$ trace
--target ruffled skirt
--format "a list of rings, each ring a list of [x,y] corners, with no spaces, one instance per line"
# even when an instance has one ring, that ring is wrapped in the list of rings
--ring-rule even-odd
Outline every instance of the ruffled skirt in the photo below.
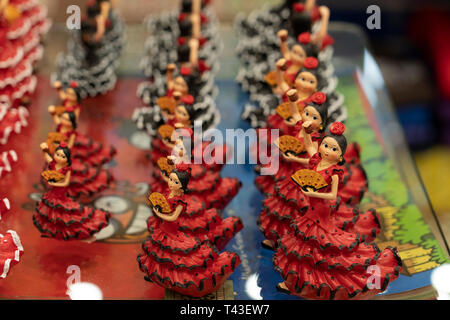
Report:
[[[66,188],[60,188],[54,187],[43,195],[42,199],[37,203],[36,212],[33,216],[33,221],[36,226],[44,237],[51,237],[60,240],[79,240],[88,239],[108,225],[110,217],[110,213],[105,211],[82,205],[66,195],[67,191]]]
[[[158,227],[149,229],[149,236],[142,246],[144,253],[138,255],[137,259],[140,270],[146,274],[145,279],[155,283],[165,288],[172,290],[184,295],[195,297],[201,297],[218,290],[240,263],[240,259],[237,254],[229,252],[218,253],[217,249],[209,243],[203,243],[197,238],[188,235],[178,230],[177,227],[164,227],[168,223],[163,223]]]

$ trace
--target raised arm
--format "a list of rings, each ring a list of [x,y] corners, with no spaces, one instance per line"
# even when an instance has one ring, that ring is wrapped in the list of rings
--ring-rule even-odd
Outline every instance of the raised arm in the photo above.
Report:
[[[278,31],[277,35],[280,40],[280,50],[282,55],[286,60],[290,60],[290,52],[289,48],[287,44],[288,35],[288,31],[284,29]]]
[[[279,93],[281,94],[287,91],[291,88],[287,83],[284,78],[284,73],[286,69],[286,59],[282,58],[277,61],[276,66],[276,75],[277,87],[280,91]]]
[[[164,214],[160,212],[155,207],[153,210],[157,216],[164,220],[169,222],[173,222],[177,220],[182,211],[182,208],[184,208],[180,205],[178,205],[175,210],[171,213],[167,214]]]
[[[198,39],[190,39],[189,41],[190,53],[190,57],[189,59],[191,68],[198,68],[198,53],[199,43]]]
[[[53,159],[48,152],[49,150],[48,144],[44,142],[45,143],[41,143],[40,147],[44,154],[45,161],[48,163],[50,163],[54,160]]]
[[[292,89],[288,91],[287,92],[286,94],[290,102],[290,111],[292,119],[293,119],[294,125],[296,124],[302,119],[300,113],[298,109],[297,102],[299,100],[299,96],[297,91],[296,89]]]
[[[316,0],[306,0],[305,3],[305,10],[309,12],[311,12],[313,10],[316,3]]]
[[[70,137],[67,144],[68,144],[68,148],[71,149],[73,146],[75,142],[76,136],[76,135],[74,132]]]
[[[318,147],[315,146],[313,142],[310,134],[308,134],[305,130],[304,141],[305,148],[311,158],[314,154],[316,154],[318,150]],[[303,125],[304,128],[308,128],[310,124],[309,120],[308,122],[304,122]]]
[[[167,86],[168,90],[171,90],[173,87],[173,74],[176,68],[176,65],[174,64],[169,64],[167,67],[166,78],[167,82]]]
[[[321,21],[320,28],[312,37],[312,42],[319,46],[321,46],[323,40],[327,34],[330,15],[330,11],[328,7],[324,6],[319,6],[319,11],[321,15]]]

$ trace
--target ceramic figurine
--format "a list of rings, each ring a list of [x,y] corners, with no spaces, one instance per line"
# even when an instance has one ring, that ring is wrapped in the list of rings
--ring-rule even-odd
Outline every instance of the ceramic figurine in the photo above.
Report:
[[[189,180],[189,174],[184,165],[179,165],[169,176],[169,191],[166,195],[154,194],[150,195],[149,200],[155,214],[159,219],[155,221],[155,225],[149,224],[149,236],[142,246],[145,253],[139,254],[137,258],[140,270],[146,274],[145,279],[166,288],[188,296],[201,297],[216,291],[228,278],[240,263],[238,254],[227,251],[219,253],[216,247],[208,241],[204,241],[194,236],[190,236],[180,229],[181,225],[188,222],[190,218],[186,217],[189,204],[186,200],[184,193]]]
[[[77,82],[79,86],[79,91],[81,98],[92,97],[105,93],[113,89],[117,81],[117,77],[115,71],[118,65],[122,49],[124,45],[124,27],[115,9],[115,2],[110,0],[91,0],[87,2],[86,15],[83,17],[80,30],[74,30],[68,44],[68,53],[60,55],[57,62],[57,71],[52,76],[52,81],[58,80],[63,83]]]
[[[171,172],[168,172],[164,178],[166,185],[162,194],[167,196],[168,191],[173,191],[177,184],[174,185],[172,173],[175,172],[182,183],[183,189],[182,200],[186,205],[178,218],[177,222],[181,231],[199,238],[203,241],[209,241],[215,245],[221,251],[226,245],[243,226],[241,220],[233,216],[226,218],[221,218],[221,212],[204,201],[204,197],[191,193],[190,178],[192,175],[191,169],[193,165],[180,164],[179,162]],[[151,217],[148,221],[148,225],[155,225],[157,217]],[[186,174],[179,172],[182,167],[186,167]],[[185,177],[184,181],[181,177]]]
[[[341,123],[332,123],[329,131],[322,140],[319,147],[315,147],[310,138],[305,138],[305,146],[311,158],[303,161],[308,165],[308,169],[299,170],[290,177],[305,198],[309,199],[310,205],[304,214],[295,216],[291,225],[292,232],[287,232],[280,238],[273,262],[276,269],[281,275],[284,281],[276,286],[279,291],[300,296],[309,299],[367,299],[385,290],[389,283],[396,279],[401,271],[402,263],[396,249],[389,247],[381,251],[375,243],[368,242],[365,236],[370,234],[373,228],[379,228],[373,219],[369,222],[360,216],[361,223],[360,228],[344,231],[335,216],[332,201],[336,199],[343,171],[340,164],[343,160],[347,143],[344,136],[345,126]],[[367,271],[370,266],[377,267],[382,280],[382,286],[378,288],[369,288],[369,279],[371,273]]]
[[[181,162],[190,163],[190,177],[188,189],[189,195],[194,195],[201,199],[205,204],[206,208],[215,208],[221,210],[225,208],[238,192],[242,185],[239,179],[226,177],[222,178],[220,174],[220,170],[213,170],[222,164],[212,165],[198,164],[192,163],[189,156],[188,147],[185,146],[182,139],[178,139],[175,143],[174,147],[169,157],[160,158],[157,162],[158,168],[161,170],[153,172],[153,178],[150,184],[151,190],[155,192],[161,192],[166,189],[167,180],[171,169],[173,169],[175,164]]]
[[[95,242],[95,234],[107,226],[110,218],[110,213],[102,210],[92,208],[81,204],[69,197],[67,192],[72,178],[72,159],[68,144],[63,141],[56,149],[53,155],[48,154],[49,146],[45,143],[41,144],[41,148],[48,164],[48,169],[42,172],[42,176],[47,182],[49,189],[37,204],[35,213],[33,216],[33,221],[35,225],[41,233],[43,237],[48,237],[60,240],[80,240],[88,242]]]
[[[77,131],[78,124],[76,108],[73,106],[67,106],[61,113],[57,112],[56,108],[49,108],[49,110],[57,127],[56,132],[63,134],[70,148],[73,158],[82,160],[94,167],[99,167],[111,161],[116,152],[115,148],[111,146],[107,147],[100,142],[95,141],[83,135]]]

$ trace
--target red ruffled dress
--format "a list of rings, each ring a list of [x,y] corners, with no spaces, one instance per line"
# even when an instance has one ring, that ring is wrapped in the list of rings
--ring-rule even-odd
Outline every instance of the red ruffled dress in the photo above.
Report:
[[[187,234],[181,230],[182,224],[178,221],[168,222],[160,219],[156,220],[154,225],[149,225],[149,236],[142,246],[144,253],[137,256],[140,270],[146,274],[145,279],[184,295],[195,297],[202,297],[219,289],[240,263],[240,257],[235,253],[226,251],[221,253],[209,241],[205,242],[194,236]],[[178,202],[184,206],[183,200],[175,198],[169,200],[172,206]]]
[[[0,278],[6,278],[10,271],[12,267],[20,261],[20,257],[23,255],[24,251],[23,247],[21,243],[20,238],[16,232],[12,230],[8,230],[5,235],[0,234],[0,271],[1,272]]]
[[[73,130],[73,131],[62,133],[69,139],[72,134],[76,134],[75,142],[71,150],[71,154],[73,159],[78,159],[87,163],[92,166],[101,166],[111,161],[117,152],[113,146],[108,147],[103,145],[103,143],[95,141],[92,139]],[[61,124],[57,128],[57,132],[61,132]]]
[[[367,223],[361,229],[363,233],[342,230],[331,201],[315,198],[309,198],[310,206],[305,214],[296,217],[291,225],[291,231],[284,234],[278,242],[278,248],[274,256],[273,262],[276,270],[280,273],[291,293],[309,299],[362,299],[371,297],[385,290],[389,283],[397,278],[401,270],[402,263],[396,249],[388,248],[382,251],[373,243],[365,242],[365,236],[371,233],[373,228],[378,227],[373,219],[373,224]],[[321,192],[330,192],[332,175],[342,176],[342,169],[335,165],[324,170],[318,171],[330,185]],[[371,275],[368,270],[369,265],[377,267],[381,278],[379,289],[368,289],[368,279]],[[316,170],[321,158],[318,153],[311,158],[310,169]]]
[[[114,180],[112,173],[108,170],[90,166],[75,158],[72,162],[72,171],[70,184],[67,189],[67,193],[70,197],[78,199],[80,202],[87,203],[91,202],[92,198],[109,187]],[[46,189],[48,186],[42,178],[43,185]]]
[[[205,204],[206,208],[215,208],[221,210],[227,206],[240,190],[242,183],[236,178],[221,177],[219,172],[209,170],[202,165],[190,164],[191,176],[189,182],[188,189],[189,195],[194,195],[200,198]],[[152,192],[161,192],[167,189],[167,182],[162,177],[158,170],[155,170],[152,175],[150,186]]]
[[[75,201],[67,195],[68,191],[68,187],[51,187],[43,196],[41,200],[37,203],[36,212],[33,216],[33,221],[35,225],[39,230],[43,237],[51,237],[60,240],[79,240],[88,239],[108,225],[110,217],[110,213],[105,211],[85,206]],[[67,166],[57,171],[65,175],[67,172],[73,170]],[[49,164],[49,170],[55,170],[56,163],[54,161]]]
[[[265,236],[269,240],[275,243],[285,234],[290,231],[290,224],[296,219],[301,216],[308,210],[316,204],[310,202],[318,200],[315,198],[310,198],[304,195],[299,186],[289,177],[276,183],[274,188],[275,194],[268,197],[263,201],[263,208],[257,221],[259,229]],[[336,165],[319,172],[331,187],[331,179],[332,175],[337,174],[339,178],[338,196],[337,200],[327,202],[333,210],[331,217],[339,228],[352,232],[358,232],[366,241],[372,241],[380,231],[380,224],[376,212],[372,210],[362,213],[355,207],[346,203],[340,197],[340,189],[347,189],[343,183],[346,173],[341,166]],[[315,170],[321,159],[318,153],[309,160],[309,169]]]
[[[167,199],[172,210],[173,212],[179,204],[183,207],[182,211],[176,222],[178,226],[179,230],[190,236],[199,238],[202,243],[209,242],[215,245],[219,251],[223,250],[228,243],[243,227],[241,219],[233,216],[222,219],[221,212],[214,208],[208,209],[205,208],[205,204],[199,197],[188,195],[182,195],[184,196]],[[157,227],[161,219],[155,215],[148,219],[147,224],[149,230]],[[163,192],[167,198],[168,192]]]

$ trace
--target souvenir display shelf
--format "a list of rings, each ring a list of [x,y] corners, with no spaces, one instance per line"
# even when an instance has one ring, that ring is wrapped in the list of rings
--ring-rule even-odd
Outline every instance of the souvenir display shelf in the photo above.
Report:
[[[67,299],[67,282],[71,281],[68,267],[75,265],[80,268],[81,281],[92,282],[101,288],[105,299],[164,299],[164,289],[145,281],[135,259],[146,236],[145,220],[151,212],[145,205],[145,196],[148,192],[149,162],[145,156],[148,151],[149,139],[146,133],[138,132],[130,118],[134,108],[142,104],[136,96],[136,89],[143,76],[138,67],[146,35],[144,25],[127,25],[127,45],[121,61],[116,89],[104,96],[86,100],[83,105],[82,129],[93,137],[117,148],[118,155],[111,167],[118,183],[115,188],[106,192],[94,201],[95,206],[108,209],[113,214],[112,227],[102,232],[103,240],[92,244],[43,239],[32,223],[32,212],[42,192],[39,181],[43,160],[38,146],[45,138],[52,121],[45,110],[55,99],[49,76],[57,52],[65,47],[65,33],[62,27],[55,26],[47,37],[46,56],[40,67],[38,85],[31,108],[30,126],[19,136],[14,136],[10,143],[23,155],[13,174],[0,181],[1,189],[9,189],[13,213],[4,219],[4,229],[15,229],[21,236],[25,251],[21,262],[2,285],[0,298],[37,299]],[[388,245],[398,246],[404,264],[404,270],[401,276],[389,286],[388,290],[376,297],[380,299],[433,299],[435,295],[430,285],[430,276],[433,269],[448,261],[448,246],[435,216],[395,115],[381,74],[369,50],[363,33],[357,26],[341,23],[330,23],[330,33],[335,39],[333,63],[339,80],[338,91],[344,94],[348,113],[349,140],[359,142],[362,148],[361,158],[369,179],[369,191],[360,205],[364,208],[375,207],[382,217],[382,232],[376,242],[382,248]],[[242,189],[225,210],[224,215],[233,214],[242,218],[245,227],[226,248],[240,255],[242,263],[230,279],[233,283],[234,299],[300,299],[277,292],[275,286],[281,279],[271,265],[272,252],[261,247],[262,235],[257,228],[256,219],[260,211],[263,197],[252,183],[256,175],[251,164],[241,165],[230,164],[225,167],[222,176],[239,177],[243,184]],[[225,25],[220,28],[224,45],[217,82],[220,92],[217,98],[217,105],[221,113],[220,130],[236,128],[248,129],[249,125],[240,118],[241,111],[248,99],[234,80],[239,64],[234,52],[237,41],[236,35],[231,27]],[[235,153],[248,152],[239,148]]]

